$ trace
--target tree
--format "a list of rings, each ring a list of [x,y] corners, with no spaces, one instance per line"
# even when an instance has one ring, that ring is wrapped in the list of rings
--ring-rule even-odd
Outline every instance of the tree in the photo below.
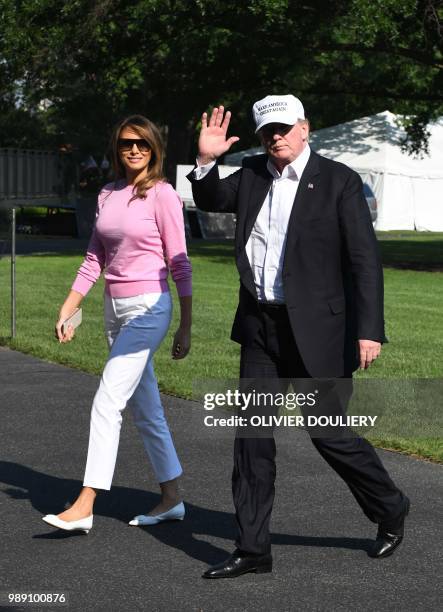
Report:
[[[46,127],[48,141],[67,140],[90,152],[103,152],[113,122],[130,112],[141,112],[166,128],[168,135],[168,172],[172,179],[176,162],[190,162],[196,125],[203,110],[221,102],[233,110],[232,133],[238,134],[244,147],[252,143],[251,102],[271,92],[294,93],[302,99],[315,128],[387,109],[413,116],[405,121],[412,151],[426,147],[426,124],[442,112],[442,4],[432,0],[311,0],[248,0],[242,3],[232,0],[72,0],[68,3],[61,0],[0,0],[3,28],[0,56],[9,69],[0,73],[9,88],[0,98],[19,92],[19,107]]]

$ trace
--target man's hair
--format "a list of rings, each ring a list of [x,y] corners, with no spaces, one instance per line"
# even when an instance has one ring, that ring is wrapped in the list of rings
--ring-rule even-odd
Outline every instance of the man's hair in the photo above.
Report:
[[[308,118],[306,116],[305,119],[298,119],[297,122],[300,123],[306,123],[308,127],[308,131],[307,142],[309,142],[309,139],[311,128],[310,122]]]

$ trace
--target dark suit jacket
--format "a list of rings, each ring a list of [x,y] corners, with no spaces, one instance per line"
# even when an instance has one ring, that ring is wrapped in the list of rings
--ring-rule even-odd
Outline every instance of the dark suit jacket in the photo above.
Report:
[[[383,293],[383,274],[375,235],[359,175],[348,167],[312,152],[300,180],[289,221],[282,274],[286,304],[293,334],[308,372],[315,377],[335,377],[348,375],[358,367],[357,338],[384,342]],[[231,212],[237,215],[235,243],[236,264],[240,275],[239,303],[230,338],[246,346],[252,341],[261,324],[257,298],[252,271],[245,251],[245,247],[257,216],[272,182],[272,178],[266,167],[267,155],[245,158],[242,169],[220,180],[217,165],[199,182],[190,175],[195,203],[200,209],[211,212]]]

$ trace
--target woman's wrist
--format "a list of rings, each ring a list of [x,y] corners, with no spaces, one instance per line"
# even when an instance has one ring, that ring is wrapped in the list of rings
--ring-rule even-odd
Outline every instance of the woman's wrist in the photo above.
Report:
[[[68,306],[64,306],[66,305],[62,306],[59,312],[59,318],[63,318],[65,319],[69,317],[76,309],[76,307]]]
[[[58,318],[60,319],[58,320],[66,320],[70,315],[69,310],[62,307],[59,312]]]
[[[76,309],[80,307],[83,297],[78,291],[71,290],[67,298],[64,302],[59,311],[59,319],[64,319],[69,318],[73,314]]]

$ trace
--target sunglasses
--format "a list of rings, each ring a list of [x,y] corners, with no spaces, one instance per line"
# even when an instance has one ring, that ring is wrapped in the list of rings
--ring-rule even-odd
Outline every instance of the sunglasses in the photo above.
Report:
[[[151,148],[147,141],[143,139],[118,139],[118,147],[120,151],[126,152],[132,150],[134,143],[140,152],[144,153],[150,150]]]

